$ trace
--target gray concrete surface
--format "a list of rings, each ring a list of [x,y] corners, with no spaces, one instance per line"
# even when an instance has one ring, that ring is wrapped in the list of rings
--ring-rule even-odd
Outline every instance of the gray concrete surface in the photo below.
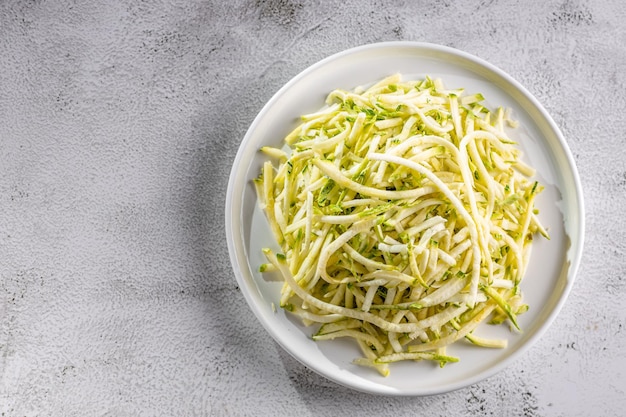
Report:
[[[471,1],[262,1],[18,1],[0,2],[0,411],[2,416],[251,416],[272,415],[325,416],[349,415],[438,416],[619,416],[626,410],[626,261],[625,209],[626,205],[626,5],[621,1],[548,0],[531,2]],[[317,376],[290,357],[261,328],[242,297],[229,264],[223,225],[227,176],[242,136],[262,105],[290,78],[321,58],[350,47],[385,40],[426,41],[455,47],[490,61],[524,84],[544,105],[562,129],[581,173],[587,212],[587,239],[582,265],[571,296],[546,336],[506,370],[476,385],[444,395],[422,398],[385,398],[356,393]]]

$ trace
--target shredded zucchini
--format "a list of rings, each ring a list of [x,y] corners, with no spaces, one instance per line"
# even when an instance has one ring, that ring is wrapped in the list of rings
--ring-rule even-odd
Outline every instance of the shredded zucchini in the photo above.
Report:
[[[328,95],[326,108],[302,117],[302,123],[285,138],[285,149],[262,148],[268,158],[256,182],[259,200],[283,253],[263,249],[269,263],[259,266],[262,272],[279,271],[284,280],[280,306],[309,324],[320,326],[313,340],[329,340],[341,337],[353,338],[364,354],[354,363],[371,367],[388,376],[390,362],[428,360],[442,365],[459,360],[444,353],[447,346],[464,338],[477,346],[506,348],[506,340],[488,340],[472,333],[480,324],[509,322],[512,329],[519,330],[517,315],[527,310],[519,286],[525,271],[534,234],[549,238],[546,229],[540,224],[534,202],[543,187],[531,178],[535,170],[522,161],[521,152],[504,128],[516,126],[508,110],[488,111],[481,94],[464,95],[463,90],[446,90],[442,79],[405,80],[398,74],[385,78],[367,89],[335,90]]]

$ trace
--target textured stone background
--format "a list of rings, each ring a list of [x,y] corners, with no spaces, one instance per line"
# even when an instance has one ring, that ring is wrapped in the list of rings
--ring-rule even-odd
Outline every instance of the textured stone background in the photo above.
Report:
[[[285,0],[255,1],[15,1],[0,1],[0,410],[3,416],[190,416],[194,415],[239,416],[274,415],[323,416],[351,415],[438,416],[619,416],[626,410],[626,278],[624,212],[626,196],[626,5],[621,0],[469,1],[363,2],[356,0],[303,2]],[[375,397],[353,392],[317,376],[286,354],[259,325],[239,291],[228,260],[223,225],[227,176],[242,136],[262,105],[289,79],[319,59],[353,46],[385,40],[414,40],[444,44],[472,53],[497,65],[526,86],[546,107],[563,131],[580,170],[587,208],[587,241],[581,268],[571,296],[546,336],[506,370],[474,386],[444,395],[422,398]]]

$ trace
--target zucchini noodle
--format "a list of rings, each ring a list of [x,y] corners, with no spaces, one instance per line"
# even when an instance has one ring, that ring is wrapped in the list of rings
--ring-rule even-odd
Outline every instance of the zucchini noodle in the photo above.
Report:
[[[352,338],[364,354],[353,362],[373,368],[385,376],[389,374],[389,362],[428,360],[443,365],[460,359],[446,354],[446,348],[461,339],[486,348],[506,348],[507,340],[486,339],[472,333],[482,323],[500,324],[507,321],[512,329],[521,331],[516,317],[527,310],[519,285],[525,272],[534,234],[549,236],[540,223],[533,203],[542,186],[532,179],[535,170],[521,160],[521,152],[504,128],[517,125],[503,109],[487,110],[481,94],[465,95],[462,89],[448,90],[440,79],[403,80],[399,73],[381,80],[368,89],[336,90],[329,94],[324,109],[301,117],[302,123],[286,137],[284,149],[262,147],[268,158],[256,182],[259,203],[281,248],[281,254],[264,247],[268,263],[260,266],[262,273],[279,273],[284,281],[280,302],[283,309],[300,317],[306,325],[318,325],[313,340]]]

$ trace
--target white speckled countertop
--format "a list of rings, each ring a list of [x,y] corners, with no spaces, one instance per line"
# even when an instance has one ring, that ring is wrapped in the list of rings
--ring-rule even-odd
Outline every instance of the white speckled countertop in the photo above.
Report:
[[[184,0],[107,2],[9,0],[0,2],[0,412],[2,416],[335,416],[340,415],[447,416],[620,416],[626,414],[626,232],[623,212],[626,204],[626,6],[622,1],[551,0],[531,2],[479,1],[455,2],[238,0],[233,2]],[[284,352],[260,326],[240,293],[229,262],[224,233],[224,201],[228,174],[241,139],[261,106],[289,79],[319,59],[353,46],[387,40],[425,41],[455,47],[485,59],[512,75],[542,102],[562,130],[580,171],[587,213],[586,246],[572,294],[545,337],[504,371],[475,385],[443,395],[419,398],[377,397],[351,391],[314,374]]]

